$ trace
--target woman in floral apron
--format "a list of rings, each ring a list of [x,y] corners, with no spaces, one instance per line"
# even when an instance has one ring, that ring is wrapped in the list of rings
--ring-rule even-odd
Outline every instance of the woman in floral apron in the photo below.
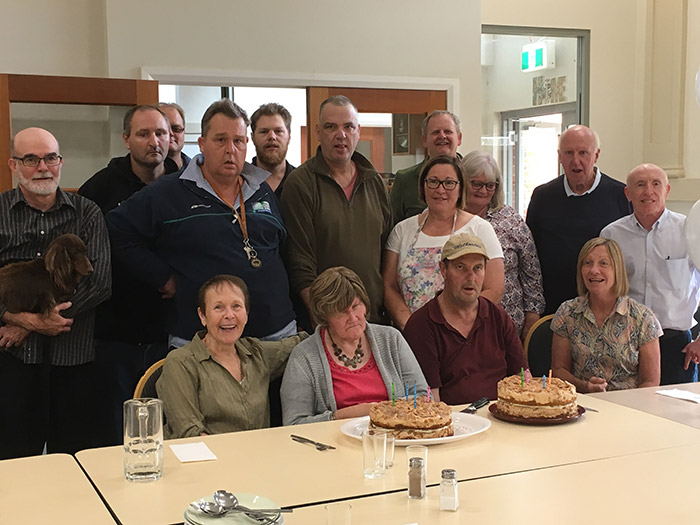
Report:
[[[479,236],[485,244],[489,257],[482,295],[498,305],[503,294],[504,284],[503,255],[500,244],[492,227],[487,221],[462,209],[466,194],[465,179],[458,159],[446,156],[437,156],[427,162],[419,178],[419,195],[427,204],[426,210],[397,224],[388,238],[383,265],[383,274],[385,293],[385,305],[396,326],[402,329],[411,314],[430,300],[442,289],[444,282],[439,270],[441,248],[451,235],[466,232]]]

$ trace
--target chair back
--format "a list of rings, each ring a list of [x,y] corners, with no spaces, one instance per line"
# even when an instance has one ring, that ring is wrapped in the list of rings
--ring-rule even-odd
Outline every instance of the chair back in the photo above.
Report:
[[[550,314],[539,319],[530,329],[525,337],[524,346],[525,357],[529,365],[531,376],[536,377],[548,374],[551,364],[551,358],[552,332],[550,328],[551,321],[554,315]]]
[[[162,369],[165,359],[161,359],[148,368],[137,384],[134,393],[134,398],[148,397],[153,398],[157,398],[157,392],[155,387],[156,383],[162,372]]]

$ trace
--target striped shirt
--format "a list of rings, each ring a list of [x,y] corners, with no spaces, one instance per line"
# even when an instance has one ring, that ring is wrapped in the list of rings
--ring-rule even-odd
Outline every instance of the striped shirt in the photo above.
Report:
[[[73,306],[62,312],[63,317],[73,318],[73,323],[69,332],[52,337],[33,332],[25,340],[21,346],[6,350],[28,364],[42,363],[45,353],[51,365],[69,366],[82,364],[94,360],[93,334],[95,307],[109,297],[111,292],[110,252],[108,235],[102,214],[98,206],[88,199],[58,189],[55,204],[46,212],[30,207],[19,188],[0,193],[0,267],[12,262],[31,260],[44,254],[49,243],[59,235],[70,233],[78,235],[86,244],[88,256],[94,268],[94,273],[82,279],[71,301]],[[0,303],[0,317],[6,312],[5,306]]]

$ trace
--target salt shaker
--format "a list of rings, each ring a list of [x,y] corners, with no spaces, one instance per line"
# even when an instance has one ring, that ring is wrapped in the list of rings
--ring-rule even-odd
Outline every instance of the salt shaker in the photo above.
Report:
[[[426,478],[423,458],[418,457],[414,457],[409,459],[408,486],[408,498],[424,498],[426,489]]]
[[[443,469],[441,474],[440,493],[440,510],[453,511],[457,511],[459,506],[458,487],[456,477],[456,471],[453,469]]]

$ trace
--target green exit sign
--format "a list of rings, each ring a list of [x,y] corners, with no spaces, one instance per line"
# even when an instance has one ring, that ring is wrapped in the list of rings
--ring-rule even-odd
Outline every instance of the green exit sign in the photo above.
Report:
[[[528,72],[555,67],[554,54],[554,40],[544,40],[536,43],[524,45],[521,52],[521,72]]]

